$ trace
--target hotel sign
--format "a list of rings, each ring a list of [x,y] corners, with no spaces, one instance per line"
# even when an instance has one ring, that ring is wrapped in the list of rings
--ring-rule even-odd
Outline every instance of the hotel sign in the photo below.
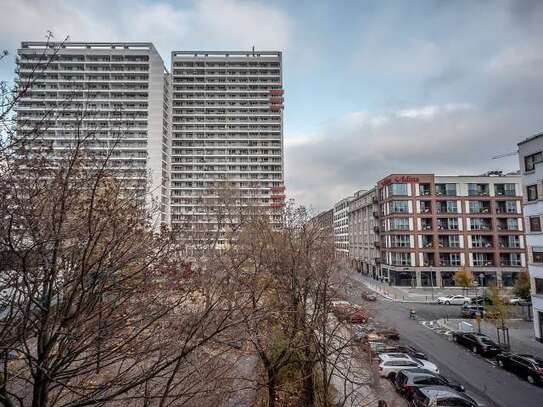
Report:
[[[378,184],[379,187],[383,187],[394,183],[418,183],[419,181],[419,177],[405,176],[390,176],[380,181]]]

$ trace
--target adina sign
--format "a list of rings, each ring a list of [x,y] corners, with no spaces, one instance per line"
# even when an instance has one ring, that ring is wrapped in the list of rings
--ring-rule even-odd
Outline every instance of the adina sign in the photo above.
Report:
[[[387,178],[386,178],[378,183],[378,186],[381,187],[394,183],[416,183],[420,182],[418,177],[406,176],[392,176]]]

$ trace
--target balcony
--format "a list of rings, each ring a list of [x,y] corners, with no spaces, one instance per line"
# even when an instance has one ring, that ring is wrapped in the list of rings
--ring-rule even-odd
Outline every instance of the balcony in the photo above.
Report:
[[[286,206],[284,202],[273,202],[269,205],[273,208],[278,208]]]
[[[518,214],[517,206],[516,201],[498,201],[496,205],[496,213],[499,214]]]
[[[286,195],[284,194],[272,194],[271,197],[273,199],[285,199],[286,197]]]
[[[469,201],[469,209],[470,213],[479,214],[490,214],[491,210],[490,206],[490,202],[486,201]]]
[[[432,209],[431,201],[421,201],[420,204],[420,213],[424,214],[428,214],[431,213]]]
[[[459,248],[460,246],[459,240],[448,239],[444,239],[440,238],[439,241],[439,247],[442,248]]]
[[[498,196],[507,196],[511,197],[516,196],[516,191],[515,184],[510,183],[508,184],[495,184],[495,195]]]
[[[487,267],[494,266],[494,259],[492,254],[484,253],[474,253],[473,256],[473,265],[477,267]]]
[[[456,267],[461,265],[460,261],[453,261],[446,259],[441,259],[440,261],[440,265],[444,267]]]
[[[285,190],[285,187],[283,186],[274,186],[270,188],[272,192],[281,192]]]
[[[269,91],[269,94],[275,96],[282,96],[284,94],[284,90],[282,89],[273,89]]]
[[[430,195],[431,193],[431,191],[430,184],[425,183],[427,184],[419,184],[419,194],[425,196]]]
[[[500,231],[518,231],[519,229],[518,223],[517,219],[511,218],[512,219],[498,218],[497,221],[497,230]]]
[[[490,193],[489,188],[489,184],[468,184],[468,196],[489,196]]]
[[[506,259],[507,260],[501,260],[500,262],[500,266],[507,267],[520,267],[521,265],[520,259],[519,261],[515,261]]]
[[[424,230],[431,230],[432,228],[432,220],[430,219],[421,219],[421,229]]]

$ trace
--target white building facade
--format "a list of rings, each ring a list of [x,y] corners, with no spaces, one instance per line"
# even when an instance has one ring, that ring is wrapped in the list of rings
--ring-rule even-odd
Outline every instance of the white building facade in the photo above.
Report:
[[[32,133],[28,138],[35,148],[50,147],[55,158],[73,147],[76,139],[87,138],[84,147],[99,157],[110,149],[114,150],[108,161],[108,167],[116,176],[124,180],[124,185],[134,191],[138,197],[160,210],[160,221],[169,222],[168,184],[169,162],[169,92],[168,73],[160,56],[151,43],[82,43],[68,42],[60,44],[41,42],[23,42],[18,52],[19,86],[29,86],[17,105],[17,131],[23,138],[27,132],[40,127],[40,138],[32,141]]]
[[[524,195],[524,213],[526,226],[526,235],[528,250],[528,268],[531,280],[533,315],[535,336],[538,341],[543,341],[543,230],[542,226],[543,218],[543,133],[532,137],[518,144],[519,163],[522,174],[522,180]]]
[[[364,190],[356,192],[349,206],[349,256],[354,268],[359,272],[369,275],[374,278],[380,278],[380,257],[379,222],[377,217],[378,205],[377,197],[375,188],[368,191]]]
[[[334,241],[337,258],[349,259],[349,205],[353,197],[346,197],[334,205],[333,212]]]
[[[231,193],[235,208],[258,208],[268,212],[276,225],[280,223],[279,209],[283,207],[285,198],[283,159],[283,100],[282,57],[281,52],[250,52],[173,51],[172,56],[172,143],[171,166],[171,206],[172,226],[180,228],[189,228],[193,234],[205,236],[221,232],[219,215],[221,199],[217,191]]]

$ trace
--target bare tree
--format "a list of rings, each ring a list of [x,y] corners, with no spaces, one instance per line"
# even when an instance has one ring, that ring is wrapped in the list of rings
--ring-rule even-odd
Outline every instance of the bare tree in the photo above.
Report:
[[[90,148],[97,139],[96,130],[81,125],[94,112],[85,104],[75,114],[71,144],[61,151],[55,151],[46,138],[48,127],[61,112],[50,112],[23,133],[15,131],[13,109],[28,88],[19,84],[12,92],[12,98],[2,106],[3,123],[0,163],[2,173],[0,211],[1,306],[0,335],[2,362],[0,369],[0,404],[7,406],[76,406],[114,404],[147,405],[194,405],[215,399],[227,383],[224,372],[231,369],[230,347],[223,344],[229,330],[239,325],[238,311],[231,299],[228,270],[214,268],[213,251],[208,251],[208,258],[188,260],[186,247],[166,228],[156,229],[154,209],[145,204],[145,198],[133,192],[132,185],[113,175],[111,159],[123,134],[122,126],[112,132],[115,140],[99,153]]]

